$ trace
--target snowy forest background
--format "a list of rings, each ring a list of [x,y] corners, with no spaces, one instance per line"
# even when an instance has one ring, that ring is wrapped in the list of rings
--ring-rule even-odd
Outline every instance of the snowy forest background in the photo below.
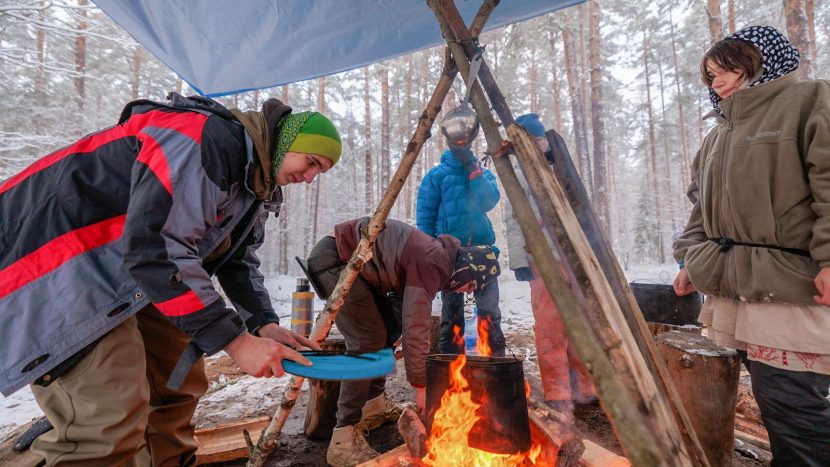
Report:
[[[824,78],[830,77],[830,2],[815,0],[660,0],[656,1],[594,0],[580,6],[482,34],[485,56],[514,114],[537,112],[546,126],[562,133],[576,162],[623,265],[670,262],[672,235],[684,226],[689,207],[685,197],[691,162],[697,148],[713,121],[700,119],[710,108],[706,90],[699,80],[699,58],[712,42],[748,25],[772,25],[786,34],[802,53],[802,76]],[[138,98],[163,99],[170,90],[192,95],[191,89],[87,0],[3,1],[0,8],[0,182],[38,159],[89,132],[114,124],[125,102]],[[311,184],[285,187],[286,202],[278,222],[271,219],[261,257],[265,274],[300,274],[292,256],[305,256],[317,238],[343,220],[372,213],[399,161],[440,73],[444,48],[433,48],[332,76],[221,98],[226,107],[258,108],[265,99],[275,96],[299,110],[320,110],[333,119],[343,137],[344,153],[340,165]],[[445,143],[435,136],[429,140],[390,217],[414,223],[417,187],[425,172],[437,163]],[[490,215],[506,258],[502,202]],[[442,108],[450,109],[458,103],[457,93],[451,92]],[[473,150],[483,156],[484,138],[480,135]],[[459,78],[455,90],[463,94]]]

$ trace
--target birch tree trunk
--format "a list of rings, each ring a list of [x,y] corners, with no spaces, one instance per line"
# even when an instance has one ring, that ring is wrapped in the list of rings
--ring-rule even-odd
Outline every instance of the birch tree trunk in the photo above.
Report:
[[[551,29],[549,34],[550,50],[550,56],[552,83],[552,90],[554,106],[554,114],[556,129],[560,134],[563,130],[561,103],[561,83],[558,62],[558,52],[556,46],[557,33],[555,29]]]
[[[37,67],[35,79],[35,90],[34,95],[37,102],[42,105],[46,103],[46,81],[45,58],[46,35],[44,27],[38,26],[36,29],[36,47]],[[46,11],[44,5],[38,12],[38,21],[43,25],[46,21]]]
[[[311,185],[311,194],[309,214],[310,236],[305,239],[307,244],[311,244],[315,243],[318,236],[319,217],[320,205],[320,195],[322,182],[320,177],[316,177]],[[317,111],[325,115],[326,111],[326,101],[325,97],[326,89],[326,77],[320,77],[317,81]]]
[[[571,33],[568,28],[562,28],[562,37],[566,71],[571,104],[571,109],[579,163],[579,171],[590,193],[594,194],[593,178],[590,161],[585,123],[583,118],[584,112],[582,104],[583,100],[578,74],[578,61],[574,49],[574,42]]]
[[[88,24],[87,21],[87,10],[83,8],[78,9],[77,31],[75,37],[75,69],[76,75],[74,79],[74,83],[76,91],[76,102],[79,110],[83,110],[85,98],[85,79],[86,57],[86,32]],[[85,7],[89,4],[88,0],[78,0],[79,7]]]
[[[387,66],[381,64],[381,71],[380,75],[381,85],[381,176],[379,182],[379,192],[383,193],[389,181],[391,164],[389,143],[390,139],[390,113],[389,90],[389,74]]]
[[[411,53],[407,59],[407,76],[405,79],[405,105],[400,127],[402,132],[411,127],[411,114],[413,107],[412,92],[414,73],[413,55]],[[413,190],[417,188],[415,181],[417,180],[417,170],[414,170],[416,176],[411,176],[406,179],[404,190],[404,217],[408,223],[413,217],[413,203],[414,201]],[[416,160],[416,166],[420,159]],[[406,136],[404,135],[401,140]]]
[[[676,38],[673,20],[671,16],[671,12],[669,9],[669,19],[671,38],[673,67],[674,71],[676,94],[675,98],[678,108],[678,117],[682,152],[681,173],[683,180],[682,186],[684,190],[687,185],[691,182],[691,163],[689,153],[689,145],[685,121],[685,117],[683,101],[683,94],[681,90],[680,79],[680,72],[678,64],[678,60],[676,44]]]
[[[584,3],[578,6],[578,31],[579,59],[578,63],[579,67],[578,82],[580,86],[580,94],[582,97],[582,115],[585,128],[585,132],[588,151],[587,157],[593,171],[593,161],[591,157],[591,141],[588,135],[591,131],[590,124],[590,109],[591,105],[590,101],[589,62],[586,44],[585,26],[587,23],[587,5]],[[593,176],[591,183],[592,189],[592,199],[595,194],[593,191]]]
[[[280,208],[280,214],[278,218],[278,270],[280,274],[289,274],[288,244],[291,237],[289,234],[289,223],[292,215],[291,202],[283,202]],[[283,188],[284,200],[288,200],[293,190],[288,186]]]
[[[657,161],[653,112],[651,102],[651,96],[649,70],[649,60],[650,46],[647,33],[643,30],[643,51],[644,73],[646,89],[646,101],[648,124],[648,144],[649,166],[650,166],[649,175],[650,182],[655,192],[650,196],[654,201],[655,211],[658,229],[657,235],[658,245],[658,259],[661,263],[665,261],[665,252],[662,228],[663,213],[660,186],[657,173]]]
[[[538,114],[538,70],[536,61],[537,49],[535,46],[531,46],[530,67],[529,77],[530,83],[530,112]]]
[[[602,98],[602,79],[603,71],[600,53],[601,48],[600,13],[600,7],[599,0],[591,0],[588,5],[589,13],[590,84],[591,88],[591,109],[593,136],[593,165],[594,194],[593,205],[602,229],[606,235],[610,236],[609,224],[610,220],[608,204],[608,188],[606,175],[605,144]]]
[[[364,212],[369,212],[375,206],[374,197],[373,163],[371,148],[372,135],[371,126],[371,113],[369,85],[369,66],[363,68],[364,86],[364,136],[365,158],[364,162],[365,184]]]
[[[675,214],[675,199],[680,199],[680,196],[674,196],[672,192],[672,186],[678,187],[681,184],[676,184],[672,183],[671,170],[671,151],[668,137],[665,98],[664,77],[660,59],[656,60],[659,76],[659,84],[661,104],[661,120],[663,129],[662,134],[664,146],[663,158],[663,177],[661,191],[666,197],[667,209],[670,219],[672,233],[677,228]]]
[[[807,26],[809,42],[809,48],[814,67],[818,68],[817,53],[816,28],[815,23],[815,15],[814,0],[805,0],[805,9],[807,20]]]
[[[139,95],[140,80],[141,74],[141,46],[137,46],[133,48],[132,63],[132,75],[131,90],[132,100],[137,100]]]
[[[801,58],[798,73],[801,79],[813,79],[813,66],[812,55],[807,30],[807,15],[805,7],[805,0],[783,0],[783,13],[786,18],[787,36],[791,43],[799,50]]]
[[[730,35],[736,33],[736,17],[735,4],[734,0],[728,0],[727,6],[728,26]]]
[[[706,10],[708,17],[708,24],[711,40],[711,44],[713,44],[722,38],[723,24],[722,24],[720,0],[707,0]]]

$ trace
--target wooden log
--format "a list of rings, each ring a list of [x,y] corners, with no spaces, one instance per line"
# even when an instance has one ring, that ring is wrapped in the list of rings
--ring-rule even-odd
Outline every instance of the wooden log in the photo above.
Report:
[[[531,423],[531,428],[535,427],[542,431],[550,442],[557,447],[557,451],[564,451],[572,458],[579,447],[573,441],[575,434],[573,427],[563,423],[568,417],[555,411],[544,402],[541,384],[535,381],[528,381],[531,387],[531,393],[528,399],[528,410]],[[571,464],[587,467],[631,467],[631,463],[627,458],[620,456],[589,440],[577,437],[582,451],[577,464]],[[572,446],[566,446],[569,442]]]
[[[268,426],[271,417],[258,417],[219,425],[195,431],[195,437],[197,448],[197,465],[212,463],[225,462],[246,458],[248,454],[248,450],[243,433],[245,431],[249,432],[253,442],[258,440],[264,428]]]
[[[311,439],[329,439],[336,424],[336,414],[340,388],[340,381],[332,380],[324,380],[308,379],[309,397],[304,425],[304,434]],[[322,350],[327,350],[345,352],[346,346],[343,337],[333,338],[331,337],[321,344]]]
[[[357,467],[396,467],[400,466],[400,458],[409,458],[410,454],[406,445],[404,444],[393,449],[373,459],[357,465]]]
[[[711,465],[716,466],[730,466],[734,444],[735,414],[740,368],[740,358],[735,350],[721,347],[706,337],[682,332],[670,332],[656,335],[657,348],[664,357],[682,403]]]
[[[426,442],[428,436],[424,425],[416,411],[410,408],[403,409],[403,411],[397,423],[398,429],[412,457],[420,459],[427,455]]]

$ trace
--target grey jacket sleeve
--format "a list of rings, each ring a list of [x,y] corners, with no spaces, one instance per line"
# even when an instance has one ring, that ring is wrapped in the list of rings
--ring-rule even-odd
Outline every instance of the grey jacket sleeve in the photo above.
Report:
[[[269,294],[264,284],[264,275],[259,271],[260,261],[256,252],[263,243],[264,237],[264,225],[267,218],[266,212],[261,212],[258,216],[252,229],[239,249],[232,254],[228,260],[217,272],[217,277],[223,289],[235,308],[244,320],[249,332],[255,333],[260,327],[271,322],[279,324],[279,319],[272,306]]]

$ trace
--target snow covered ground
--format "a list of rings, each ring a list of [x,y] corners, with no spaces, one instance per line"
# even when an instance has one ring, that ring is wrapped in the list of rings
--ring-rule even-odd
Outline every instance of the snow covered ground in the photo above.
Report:
[[[202,399],[201,404],[207,407],[216,404],[221,404],[226,415],[238,414],[240,418],[245,417],[257,401],[265,397],[274,398],[278,397],[288,380],[287,376],[276,382],[270,379],[260,379],[246,376],[219,388],[214,388]],[[533,320],[530,305],[530,290],[527,282],[517,282],[510,270],[505,270],[499,281],[500,289],[500,305],[502,313],[502,328],[506,335],[530,335],[533,327]],[[25,388],[6,398],[0,395],[0,440],[2,440],[18,426],[42,415],[29,389]],[[273,303],[283,323],[290,323],[291,294],[294,290],[296,278],[289,276],[276,276],[266,279],[266,285],[272,296]],[[676,265],[670,264],[663,265],[651,264],[633,266],[625,272],[629,281],[660,283],[671,283],[677,271]],[[508,341],[509,350],[518,355],[530,356],[536,351],[530,346],[514,346]],[[440,302],[437,298],[433,306],[433,314],[440,314]],[[323,309],[323,302],[315,298],[315,310]]]

